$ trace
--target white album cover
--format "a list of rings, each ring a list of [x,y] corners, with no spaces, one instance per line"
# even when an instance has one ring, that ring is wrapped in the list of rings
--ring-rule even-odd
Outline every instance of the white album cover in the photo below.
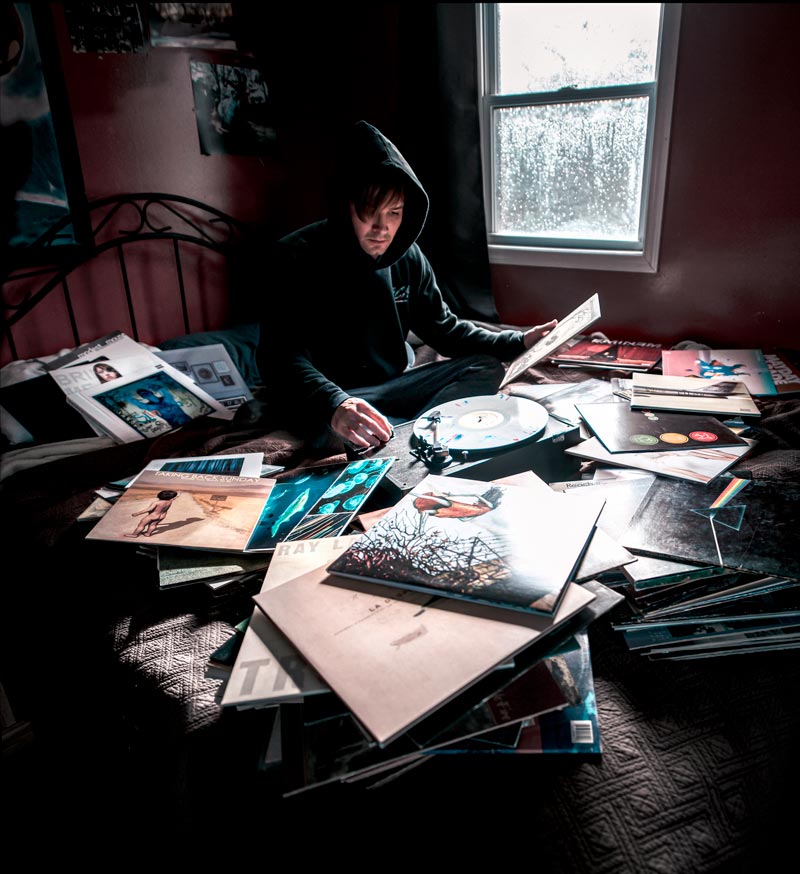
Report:
[[[122,443],[153,437],[172,430],[200,416],[232,419],[236,410],[228,409],[179,371],[167,363],[160,361],[150,369],[138,370],[128,376],[119,378],[89,390],[68,395],[67,402],[81,412],[88,420],[93,421],[117,442]]]
[[[598,294],[595,293],[567,316],[559,321],[556,326],[529,349],[524,352],[510,364],[500,385],[501,389],[528,369],[555,352],[558,348],[598,320],[601,314]]]

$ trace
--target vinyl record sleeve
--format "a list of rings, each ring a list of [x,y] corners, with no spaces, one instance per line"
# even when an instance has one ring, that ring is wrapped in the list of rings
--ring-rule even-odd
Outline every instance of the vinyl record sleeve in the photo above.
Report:
[[[693,377],[702,382],[720,377],[739,381],[745,384],[751,394],[755,396],[775,395],[777,391],[762,349],[672,349],[662,352],[662,371],[665,376]]]
[[[556,610],[575,569],[584,552],[604,503],[603,497],[572,501],[573,495],[543,495],[538,489],[429,474],[328,567],[331,574],[519,611],[552,615]]]
[[[346,464],[318,465],[304,468],[276,483],[264,508],[246,548],[246,553],[273,552],[281,541],[341,536],[395,461],[393,456],[385,456],[354,460]]]
[[[759,417],[761,413],[746,385],[742,382],[725,378],[702,380],[691,377],[680,377],[655,374],[634,373],[632,379],[631,409],[644,409],[699,413],[732,417],[739,416],[750,416]]]
[[[729,478],[710,485],[656,479],[621,539],[622,544],[632,552],[682,561],[721,565],[735,570],[800,579],[800,551],[797,547],[797,533],[800,528],[800,486],[790,483]]]
[[[253,395],[223,343],[166,350],[160,350],[155,354],[193,380],[226,407],[234,409],[253,399]]]
[[[566,316],[547,334],[513,361],[509,366],[500,385],[501,389],[518,377],[527,369],[534,366],[555,352],[558,348],[583,331],[600,318],[599,296],[596,292]]]
[[[231,420],[236,413],[221,404],[190,379],[167,363],[159,360],[148,369],[143,369],[88,390],[68,395],[66,401],[120,444],[156,436],[170,431],[199,417],[205,416]]]
[[[755,441],[746,438],[744,446],[695,449],[690,449],[679,452],[670,451],[610,453],[595,436],[572,447],[566,447],[565,454],[596,461],[603,464],[651,472],[663,477],[705,483],[710,482],[738,462],[754,447]]]
[[[145,543],[151,546],[166,545],[193,549],[242,552],[275,483],[270,479],[177,472],[159,470],[142,472],[92,529],[85,539],[133,543]]]
[[[277,587],[255,595],[253,599],[331,687],[380,745],[388,744],[435,709],[580,611],[595,598],[589,590],[572,583],[555,615],[547,617],[465,603],[393,587],[389,589],[367,583],[349,583],[329,577],[323,570],[303,574]]]
[[[593,433],[610,453],[647,452],[680,452],[688,450],[747,445],[745,440],[715,417],[699,413],[683,413],[632,409],[625,403],[576,404],[577,410]]]
[[[243,709],[266,706],[289,701],[300,701],[307,696],[331,691],[327,684],[265,613],[254,605],[251,617],[222,697],[222,706]],[[267,591],[309,571],[326,565],[355,539],[356,535],[281,543],[271,557],[260,591]]]

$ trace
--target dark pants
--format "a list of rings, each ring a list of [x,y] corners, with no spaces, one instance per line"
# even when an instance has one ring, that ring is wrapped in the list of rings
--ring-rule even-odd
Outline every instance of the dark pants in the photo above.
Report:
[[[416,419],[424,413],[447,402],[463,398],[496,394],[505,372],[503,364],[495,357],[488,355],[473,355],[466,357],[434,362],[412,368],[379,385],[345,389],[352,396],[361,398],[374,406],[394,424],[399,424]]]
[[[466,357],[433,362],[411,368],[381,384],[345,389],[350,395],[368,401],[394,425],[414,420],[424,413],[449,401],[470,397],[496,394],[505,372],[504,365],[495,357],[488,355],[474,355]],[[285,408],[281,410],[279,427],[284,427],[303,439],[314,450],[332,450],[341,448],[341,440],[327,424],[309,421],[300,409],[290,411]]]

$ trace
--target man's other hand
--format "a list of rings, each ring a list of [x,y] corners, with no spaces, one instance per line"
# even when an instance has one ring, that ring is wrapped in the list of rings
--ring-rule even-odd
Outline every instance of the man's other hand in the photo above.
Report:
[[[523,339],[526,350],[530,348],[543,337],[551,331],[558,323],[558,319],[554,319],[544,324],[535,326],[524,332]]]
[[[391,438],[393,431],[391,424],[381,413],[365,400],[351,396],[336,408],[331,420],[331,427],[335,433],[358,448],[366,449],[386,442]]]

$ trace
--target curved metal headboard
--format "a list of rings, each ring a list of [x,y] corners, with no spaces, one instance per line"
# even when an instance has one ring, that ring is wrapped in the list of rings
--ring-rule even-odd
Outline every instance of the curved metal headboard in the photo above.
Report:
[[[91,245],[66,262],[51,266],[15,269],[2,279],[3,331],[13,358],[18,356],[13,334],[13,328],[57,288],[62,290],[75,346],[83,342],[72,305],[68,281],[70,273],[88,260],[109,249],[116,249],[130,318],[132,339],[139,340],[136,319],[126,265],[125,246],[145,240],[172,240],[185,332],[191,332],[181,256],[181,243],[204,247],[226,255],[244,239],[248,226],[225,213],[199,201],[182,196],[159,193],[140,193],[111,196],[90,201],[88,205],[91,230]],[[71,220],[67,216],[54,226],[33,245],[41,251],[52,247],[54,242]],[[15,299],[15,289],[20,299]]]

